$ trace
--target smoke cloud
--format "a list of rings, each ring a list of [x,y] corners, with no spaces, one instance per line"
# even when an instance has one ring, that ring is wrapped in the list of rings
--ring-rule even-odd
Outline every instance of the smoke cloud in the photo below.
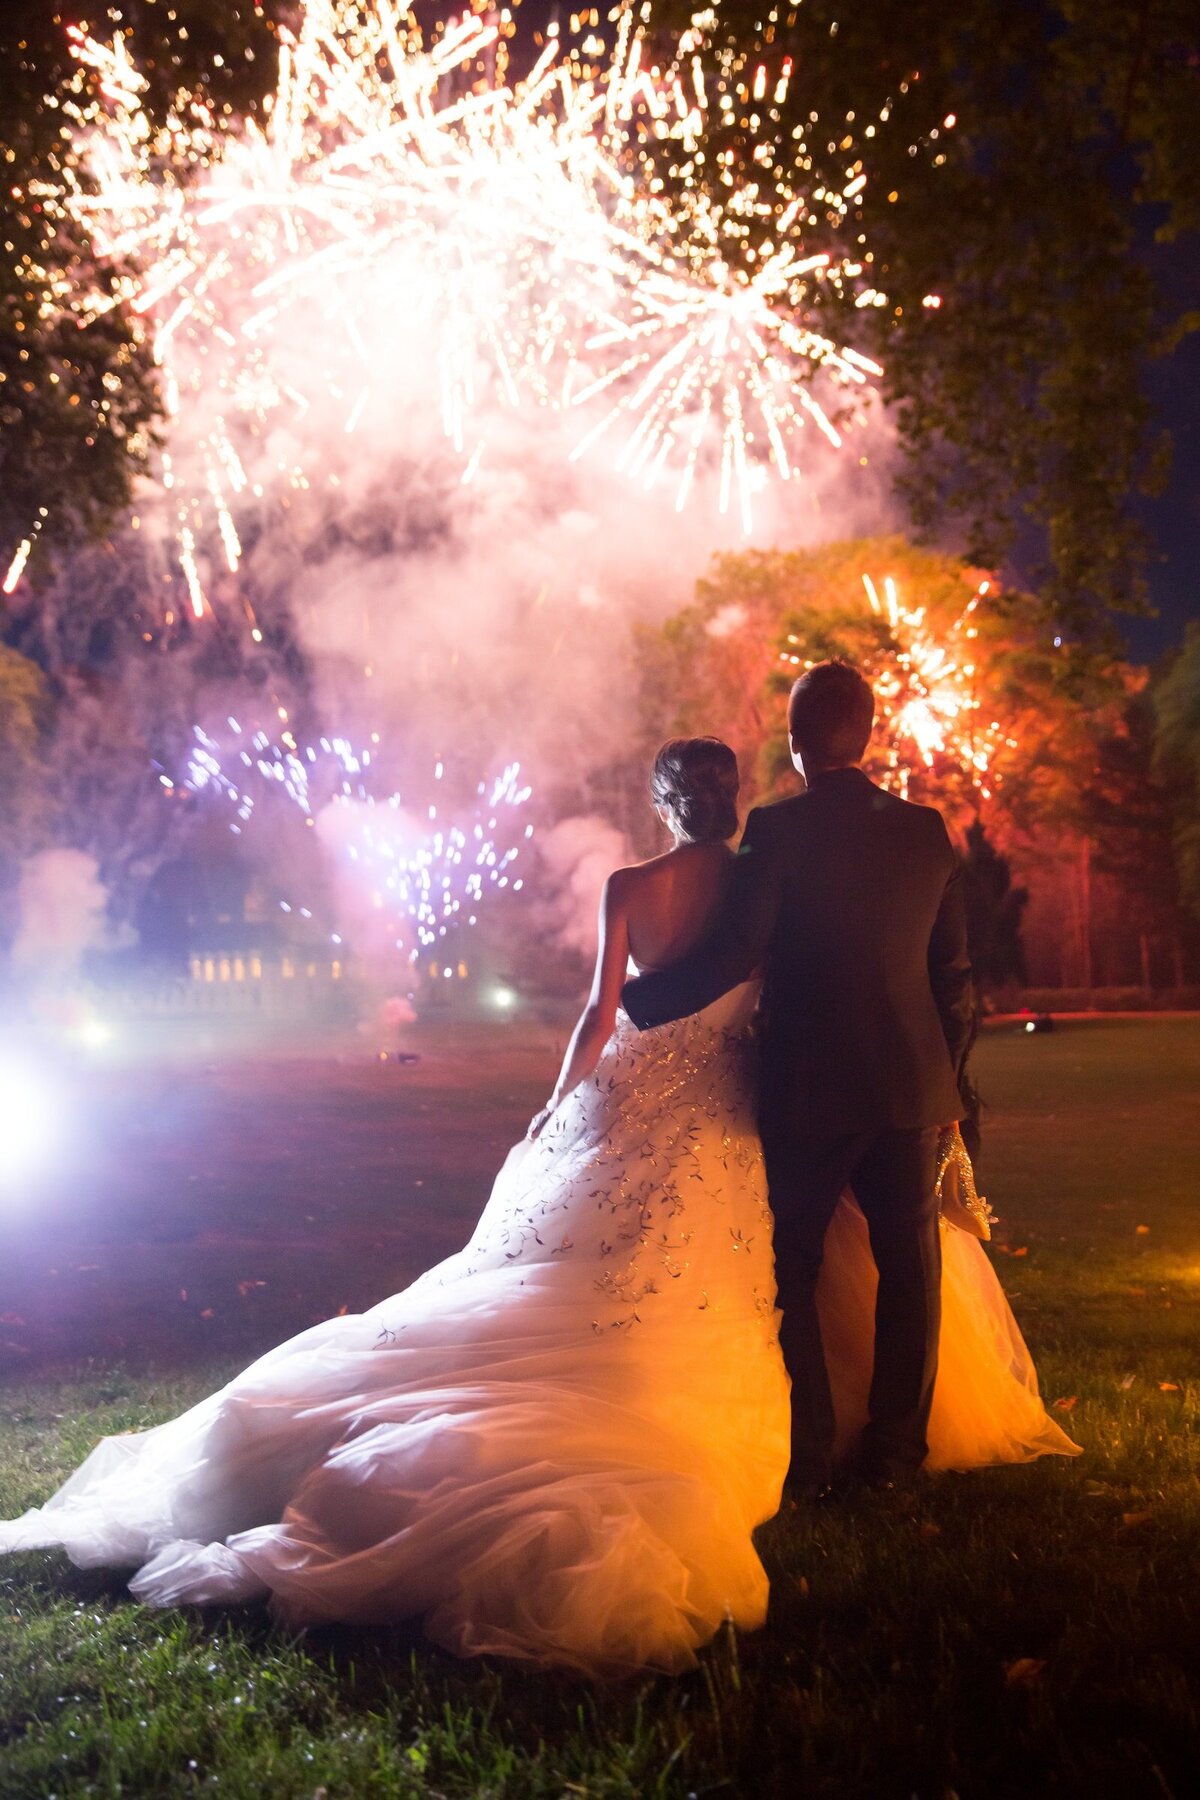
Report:
[[[435,763],[464,769],[464,793],[514,760],[532,784],[545,835],[543,866],[582,913],[563,918],[564,943],[591,936],[598,867],[629,852],[606,808],[602,776],[638,739],[636,627],[657,625],[686,601],[715,552],[756,544],[788,548],[882,528],[889,427],[869,387],[850,388],[860,418],[839,455],[802,408],[788,445],[796,475],[786,483],[753,462],[766,446],[764,423],[743,422],[752,516],[748,532],[739,494],[721,510],[730,471],[724,401],[692,398],[675,446],[696,443],[695,475],[681,510],[679,461],[632,478],[618,465],[638,432],[641,375],[610,387],[602,346],[617,294],[638,293],[652,263],[611,275],[606,207],[566,176],[549,115],[517,128],[519,159],[505,138],[449,133],[425,158],[374,161],[395,117],[396,94],[375,89],[382,60],[366,55],[351,114],[342,116],[323,77],[306,88],[284,151],[260,131],[234,132],[215,161],[207,137],[178,144],[184,171],[153,253],[179,233],[183,286],[161,298],[158,340],[175,409],[161,484],[140,496],[139,540],[177,619],[201,613],[192,636],[239,644],[227,684],[205,667],[200,723],[219,731],[222,710],[278,736],[282,727],[379,745],[377,762],[420,820]],[[124,227],[130,190],[155,214],[162,182],[139,134],[109,121],[116,225]],[[575,363],[558,363],[553,323],[562,304],[592,322],[571,334]],[[516,335],[538,350],[515,382],[505,347]],[[279,205],[280,183],[292,185],[303,232]],[[589,168],[597,147],[587,132],[572,155]],[[596,436],[615,400],[630,410]],[[578,408],[565,400],[592,388],[597,396]],[[304,40],[321,67],[320,35]],[[317,835],[338,857],[329,824]],[[315,179],[328,162],[338,181]],[[438,74],[429,93],[445,103]]]
[[[633,860],[628,839],[607,820],[591,815],[564,818],[542,833],[537,847],[546,878],[542,909],[546,921],[563,947],[590,961],[597,949],[599,905],[604,884],[611,871]]]
[[[36,980],[61,981],[75,973],[85,952],[105,940],[107,892],[100,879],[95,858],[80,850],[55,847],[35,854],[21,864],[17,897],[19,924],[11,952],[13,970]]]

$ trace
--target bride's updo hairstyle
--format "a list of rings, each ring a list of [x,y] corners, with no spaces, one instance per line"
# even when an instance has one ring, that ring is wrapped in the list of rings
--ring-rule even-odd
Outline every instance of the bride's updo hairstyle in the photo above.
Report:
[[[732,749],[721,740],[713,737],[669,739],[657,753],[651,774],[650,790],[653,803],[666,809],[680,836],[695,843],[728,841],[737,831],[738,762]]]

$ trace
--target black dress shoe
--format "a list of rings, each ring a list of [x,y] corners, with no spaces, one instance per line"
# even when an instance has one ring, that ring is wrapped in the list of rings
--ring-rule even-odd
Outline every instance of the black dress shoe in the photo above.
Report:
[[[859,1471],[858,1478],[861,1484],[871,1492],[907,1494],[913,1490],[917,1479],[916,1472],[894,1468],[873,1468],[869,1466]]]

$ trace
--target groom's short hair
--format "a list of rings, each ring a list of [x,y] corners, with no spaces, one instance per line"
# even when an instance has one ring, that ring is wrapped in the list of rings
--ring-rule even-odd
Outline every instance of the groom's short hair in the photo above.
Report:
[[[873,726],[875,705],[872,689],[859,670],[841,659],[816,663],[797,680],[791,691],[788,708],[788,730],[793,741],[815,764],[831,767],[860,763],[865,752]]]

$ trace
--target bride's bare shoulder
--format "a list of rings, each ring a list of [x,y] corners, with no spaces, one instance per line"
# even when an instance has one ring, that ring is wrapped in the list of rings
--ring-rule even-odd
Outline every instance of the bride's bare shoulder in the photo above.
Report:
[[[655,908],[656,896],[669,876],[669,867],[674,853],[670,851],[642,862],[617,868],[610,873],[605,884],[604,906],[609,918],[620,915],[628,919],[631,914],[641,916],[648,907]]]
[[[685,901],[688,896],[706,896],[716,887],[722,886],[734,859],[732,851],[724,844],[714,844],[676,846],[644,861],[615,870],[608,880],[608,892],[611,900],[626,910],[666,905],[674,907]]]
[[[616,898],[630,898],[654,885],[656,880],[677,860],[677,851],[672,849],[641,862],[615,869],[608,878],[609,891]]]

